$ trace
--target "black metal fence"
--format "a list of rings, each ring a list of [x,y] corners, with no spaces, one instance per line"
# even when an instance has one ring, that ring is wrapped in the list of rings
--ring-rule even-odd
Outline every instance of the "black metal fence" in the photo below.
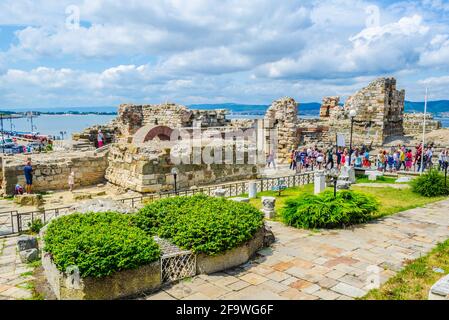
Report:
[[[29,224],[36,220],[40,219],[44,224],[56,217],[69,213],[71,206],[53,208],[23,212],[19,212],[16,210],[0,212],[0,237],[2,236],[20,233],[29,230]],[[235,182],[217,185],[200,187],[194,189],[166,192],[122,198],[117,200],[133,208],[137,208],[142,205],[156,200],[178,196],[191,196],[195,194],[202,193],[210,196],[214,196],[215,189],[225,189],[225,197],[234,197],[243,195],[248,193],[248,182]],[[257,184],[257,192],[270,191],[276,186],[283,185],[289,188],[309,184],[313,182],[314,176],[314,172],[307,172],[295,175],[271,178],[264,178],[253,181]]]

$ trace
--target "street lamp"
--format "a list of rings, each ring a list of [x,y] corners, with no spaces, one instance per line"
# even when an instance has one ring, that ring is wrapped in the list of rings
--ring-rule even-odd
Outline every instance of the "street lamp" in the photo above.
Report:
[[[173,175],[174,179],[174,186],[175,194],[177,194],[177,177],[178,173],[179,173],[177,168],[175,167],[174,166],[171,170],[171,174]]]
[[[356,110],[355,109],[351,109],[353,110],[350,110],[349,114],[351,121],[350,141],[349,159],[349,166],[351,166],[352,148],[353,130],[354,119],[357,114]]]

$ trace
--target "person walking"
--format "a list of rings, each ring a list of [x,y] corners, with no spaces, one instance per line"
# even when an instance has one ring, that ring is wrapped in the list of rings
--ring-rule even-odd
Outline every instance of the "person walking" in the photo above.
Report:
[[[71,171],[68,177],[68,180],[69,190],[72,192],[74,188],[75,179],[75,175],[74,171]]]
[[[27,194],[31,194],[32,192],[32,185],[33,175],[33,171],[30,160],[29,159],[24,167],[24,172],[26,183],[26,185],[25,190]]]
[[[333,149],[331,148],[327,151],[327,155],[326,168],[328,169],[333,169],[334,167],[334,166]],[[330,164],[330,168],[329,167]]]
[[[98,148],[99,148],[103,147],[104,143],[104,136],[101,130],[98,130],[97,139],[98,144]]]

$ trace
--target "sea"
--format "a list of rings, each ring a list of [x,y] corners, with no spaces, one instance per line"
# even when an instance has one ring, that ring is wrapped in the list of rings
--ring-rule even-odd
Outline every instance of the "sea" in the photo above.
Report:
[[[70,139],[72,133],[81,131],[86,128],[96,124],[106,124],[117,116],[113,114],[50,114],[42,114],[33,118],[33,131],[31,128],[31,122],[29,118],[9,119],[4,119],[3,124],[4,130],[35,132],[46,135],[50,135],[65,139]],[[229,113],[228,118],[263,118],[268,105],[247,105],[230,103],[228,104],[212,104],[190,105],[188,107],[194,109],[228,109]],[[34,108],[33,111],[48,112],[105,112],[109,113],[118,111],[116,107],[94,107],[90,108],[76,107],[70,108]],[[303,118],[317,118],[319,115],[319,103],[301,103],[299,116]],[[443,117],[435,116],[435,118],[441,121],[444,127],[449,127],[449,117]],[[22,112],[28,110],[15,109],[16,112]],[[8,110],[6,108],[1,109]]]

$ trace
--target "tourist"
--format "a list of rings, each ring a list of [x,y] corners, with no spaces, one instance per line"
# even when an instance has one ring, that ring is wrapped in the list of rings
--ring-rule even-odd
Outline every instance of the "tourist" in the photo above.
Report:
[[[412,166],[413,164],[413,160],[412,162],[413,157],[411,149],[409,149],[406,151],[405,158],[406,171],[411,171]]]
[[[291,170],[296,170],[296,157],[295,159],[296,154],[296,150],[292,150],[290,156],[289,163],[290,161],[290,166],[289,166]]]
[[[426,151],[426,168],[427,166],[430,170],[433,166],[432,159],[433,153],[433,149],[430,145]]]
[[[15,195],[22,195],[23,193],[23,188],[20,184],[16,184],[15,189]]]
[[[444,169],[444,164],[445,150],[444,150],[442,151],[441,151],[438,157],[438,169],[439,171],[443,171]]]
[[[340,147],[339,147],[337,151],[336,150],[337,163],[337,167],[339,171],[341,168],[341,163],[343,154]]]
[[[71,191],[73,191],[74,187],[75,179],[75,175],[74,171],[71,171],[68,177],[68,183],[70,192]]]
[[[370,158],[370,154],[367,148],[366,148],[364,152],[363,167],[370,168],[371,166]]]
[[[400,170],[403,166],[405,171],[406,169],[405,156],[405,152],[403,147],[398,150],[399,154],[399,161],[400,161],[398,170]]]
[[[395,160],[394,155],[390,152],[386,155],[387,157],[387,159],[388,169],[390,173],[394,171],[392,170],[395,169]]]
[[[334,165],[333,150],[331,147],[329,150],[328,148],[326,159],[327,157],[326,164],[326,168],[328,169],[333,169],[334,167]],[[329,167],[330,164],[330,168]]]
[[[24,172],[26,183],[26,192],[27,194],[31,194],[32,192],[32,185],[33,171],[30,160],[28,160],[26,165],[24,167]]]
[[[341,166],[345,166],[347,157],[347,150],[346,148],[343,152],[343,154],[341,156]]]
[[[98,144],[98,148],[99,148],[103,147],[104,143],[104,136],[101,130],[98,130],[97,140]]]
[[[268,168],[270,168],[272,163],[274,169],[276,169],[276,167],[274,159],[274,155],[273,151],[271,151],[268,156],[267,159],[267,164]]]
[[[318,170],[321,170],[322,169],[322,165],[324,161],[324,156],[322,152],[318,150],[317,149],[317,154],[316,161],[318,166]]]
[[[363,158],[361,154],[357,149],[354,153],[354,167],[357,168],[361,168],[363,163]]]

